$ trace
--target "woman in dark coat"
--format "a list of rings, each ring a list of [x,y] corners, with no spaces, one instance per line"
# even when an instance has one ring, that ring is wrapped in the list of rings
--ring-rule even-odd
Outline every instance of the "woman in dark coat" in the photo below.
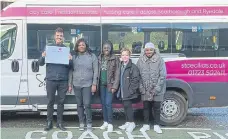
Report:
[[[119,129],[125,130],[130,133],[134,130],[135,126],[133,110],[132,105],[133,100],[137,99],[139,95],[138,89],[139,87],[140,76],[139,71],[136,65],[133,63],[132,62],[130,58],[131,52],[128,48],[123,48],[121,51],[121,62],[122,60],[120,67],[120,85],[119,90],[117,94],[117,98],[120,98],[122,101],[123,102],[126,119],[126,123],[123,125],[118,127],[121,128]]]

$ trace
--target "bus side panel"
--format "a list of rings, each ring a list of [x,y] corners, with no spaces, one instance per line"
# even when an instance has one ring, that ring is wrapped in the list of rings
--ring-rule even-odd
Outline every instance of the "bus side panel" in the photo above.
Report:
[[[194,96],[193,107],[215,107],[228,106],[227,104],[228,92],[228,82],[217,82],[212,83],[190,83],[191,87],[192,87],[194,92]],[[217,98],[214,101],[213,96]],[[210,98],[211,96],[211,100]]]
[[[183,80],[188,83],[191,87],[193,91],[193,107],[201,107],[226,106],[227,104],[227,99],[226,99],[228,95],[227,91],[228,89],[228,69],[226,68],[228,65],[228,59],[226,58],[219,58],[215,59],[211,58],[201,59],[192,59],[190,58],[184,59],[180,59],[176,61],[168,61],[166,62],[168,77],[170,79],[176,78],[182,80]]]

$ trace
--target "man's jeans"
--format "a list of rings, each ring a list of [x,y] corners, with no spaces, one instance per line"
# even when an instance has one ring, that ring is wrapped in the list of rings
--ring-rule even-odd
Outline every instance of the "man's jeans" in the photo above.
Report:
[[[102,107],[104,122],[106,122],[110,124],[112,123],[113,115],[112,104],[113,94],[108,90],[107,86],[100,86],[100,92]]]

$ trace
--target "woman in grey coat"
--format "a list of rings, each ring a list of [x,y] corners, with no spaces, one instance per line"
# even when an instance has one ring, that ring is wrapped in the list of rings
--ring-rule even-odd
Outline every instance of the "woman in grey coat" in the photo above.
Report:
[[[153,43],[150,42],[145,45],[144,53],[139,59],[137,63],[137,65],[139,69],[141,77],[140,82],[140,86],[141,98],[143,102],[144,106],[144,124],[140,131],[146,131],[150,129],[149,122],[150,108],[151,110],[153,106],[154,114],[154,131],[158,133],[162,133],[162,131],[159,125],[160,119],[160,107],[161,103],[163,100],[164,95],[166,91],[166,68],[165,63],[160,54],[158,49],[156,49]]]
[[[92,122],[91,103],[92,93],[96,92],[97,81],[98,75],[98,60],[95,54],[93,54],[90,50],[88,45],[84,39],[79,39],[76,44],[75,47],[75,55],[73,55],[72,62],[73,66],[72,64],[73,69],[70,71],[69,76],[69,91],[73,90],[72,89],[71,86],[73,86],[73,88],[75,95],[77,103],[77,109],[80,123],[79,130],[84,130],[84,110],[85,108],[86,122],[87,126],[87,130],[91,131],[92,129]]]

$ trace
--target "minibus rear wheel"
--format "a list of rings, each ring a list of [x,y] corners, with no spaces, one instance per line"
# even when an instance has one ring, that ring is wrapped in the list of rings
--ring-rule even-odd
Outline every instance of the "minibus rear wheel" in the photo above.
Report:
[[[164,101],[161,104],[161,123],[159,124],[164,125],[172,126],[180,124],[185,118],[187,114],[188,107],[187,106],[187,102],[186,100],[181,94],[174,90],[167,90],[167,91],[164,97]]]

